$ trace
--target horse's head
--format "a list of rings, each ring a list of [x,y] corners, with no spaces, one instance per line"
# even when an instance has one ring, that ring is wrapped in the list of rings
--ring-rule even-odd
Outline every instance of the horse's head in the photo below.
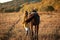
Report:
[[[28,16],[28,12],[26,10],[24,15],[27,16]]]

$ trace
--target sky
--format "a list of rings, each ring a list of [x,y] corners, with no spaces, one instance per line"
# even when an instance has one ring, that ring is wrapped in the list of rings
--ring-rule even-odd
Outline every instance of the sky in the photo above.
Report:
[[[13,0],[0,0],[0,3],[3,3],[8,2]]]

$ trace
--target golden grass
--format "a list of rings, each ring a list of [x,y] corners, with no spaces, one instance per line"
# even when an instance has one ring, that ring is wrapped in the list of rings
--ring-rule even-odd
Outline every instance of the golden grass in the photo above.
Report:
[[[29,12],[33,11],[31,10],[35,8],[36,9],[39,11],[46,11],[46,7],[49,6],[55,7],[54,8],[54,9],[59,11],[60,7],[60,2],[57,0],[42,0],[42,2],[34,3],[26,4],[28,3],[24,4],[24,7],[19,11],[23,12],[27,10]]]
[[[8,38],[9,37],[9,39],[8,40],[21,40],[21,39],[24,40],[25,37],[25,31],[23,27],[22,21],[23,21],[23,14],[20,14],[20,12],[16,13],[15,12],[14,13],[8,13],[8,14],[7,13],[4,13],[4,14],[0,13],[0,39],[3,39],[4,37],[7,37]],[[60,30],[59,30],[59,27],[60,27],[60,22],[59,21],[60,21],[60,13],[56,13],[54,12],[54,13],[51,12],[51,13],[48,13],[48,12],[41,12],[39,14],[40,15],[40,20],[41,21],[39,26],[39,40],[54,40],[56,38],[56,36],[59,36],[60,35]],[[20,19],[20,21],[14,26],[14,28],[12,29],[12,31],[10,31],[11,33],[9,35],[12,35],[7,37],[6,33],[8,33],[8,31],[10,28],[13,27],[12,25],[14,24],[15,22],[17,22],[18,19]],[[28,40],[27,38],[26,40]],[[56,40],[58,40],[57,38]],[[52,13],[52,14],[51,13]],[[7,40],[7,39],[6,39]]]

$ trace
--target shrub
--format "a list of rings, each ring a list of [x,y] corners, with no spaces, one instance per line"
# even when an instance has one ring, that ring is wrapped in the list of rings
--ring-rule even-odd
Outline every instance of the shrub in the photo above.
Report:
[[[45,10],[50,11],[54,11],[55,10],[53,6],[47,6],[47,9]]]
[[[5,12],[13,12],[15,10],[13,9],[6,9]]]
[[[17,7],[15,10],[17,13],[20,9],[21,8],[23,7]]]

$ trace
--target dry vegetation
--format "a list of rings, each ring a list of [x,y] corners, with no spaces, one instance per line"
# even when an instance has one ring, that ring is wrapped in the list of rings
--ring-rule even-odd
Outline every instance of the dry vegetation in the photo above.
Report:
[[[41,2],[33,3],[27,4],[29,3],[24,4],[24,6],[21,10],[22,12],[28,10],[29,13],[32,9],[36,8],[34,9],[37,9],[39,12],[44,11],[60,11],[60,1],[58,0],[42,0]],[[50,7],[51,5],[51,9]]]
[[[39,31],[39,40],[60,40],[60,11],[59,13],[60,9],[60,0],[44,0],[41,2],[33,3],[29,3],[31,4],[26,3],[21,6],[23,6],[22,10],[21,8],[19,12],[5,13],[0,13],[0,40],[29,40],[29,38],[25,36],[25,31],[23,27],[22,20],[23,22],[24,11],[28,10],[26,11],[31,12],[33,8],[36,8],[37,9],[40,16],[40,20]],[[50,9],[50,8],[47,9],[48,6],[52,6],[54,8],[53,12],[48,12],[50,11]],[[49,11],[47,12],[44,10],[49,10]],[[10,7],[9,5],[8,9]],[[16,8],[12,7],[13,8],[15,9]],[[6,5],[6,7],[7,7],[7,6]]]
[[[21,0],[16,0],[9,2],[1,4],[0,2],[0,12],[12,12],[22,10],[22,11],[26,10],[30,11],[34,8],[35,8],[39,11],[51,11],[49,10],[56,11],[60,11],[60,0],[43,0],[39,2],[31,2],[30,0],[30,2],[26,0],[25,1]],[[52,8],[49,8],[49,6],[52,6]],[[54,10],[51,9],[54,8]],[[38,1],[40,0],[37,0]],[[27,2],[27,3],[26,4],[26,2]],[[22,8],[22,9],[21,10],[21,8]],[[35,1],[36,1],[36,0],[35,0]]]
[[[5,3],[0,3],[0,12],[12,12],[19,11],[21,7],[20,5],[25,2],[22,0],[13,0],[13,1]]]
[[[5,3],[0,3],[0,12],[17,12],[24,6],[20,6],[24,3],[29,2],[29,3],[33,1],[37,2],[36,1],[38,2],[39,1],[41,0],[13,0],[13,1]]]
[[[0,40],[24,40],[24,39],[29,40],[27,39],[26,39],[25,32],[24,28],[23,27],[22,20],[23,22],[23,17],[22,16],[24,15],[19,13],[21,12],[16,13],[14,12],[12,13],[7,13],[9,14],[6,13],[2,14],[1,12],[0,15]],[[39,40],[60,40],[60,21],[59,23],[60,19],[60,13],[58,13],[52,12],[54,13],[50,12],[52,13],[45,12],[41,12],[39,13],[40,17],[40,19],[41,23],[40,21],[39,32]]]

